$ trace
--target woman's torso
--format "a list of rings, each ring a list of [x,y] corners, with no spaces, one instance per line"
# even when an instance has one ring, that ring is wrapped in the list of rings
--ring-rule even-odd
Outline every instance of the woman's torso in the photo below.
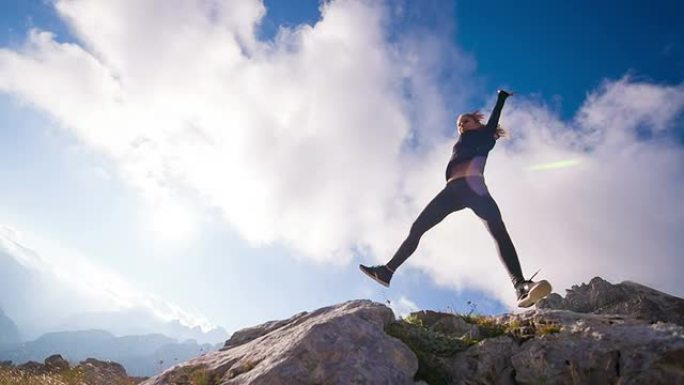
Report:
[[[488,153],[495,146],[495,141],[494,134],[483,128],[477,130],[467,131],[461,134],[452,151],[452,155],[446,170],[446,179],[449,181],[468,176],[483,176]]]
[[[469,176],[484,176],[484,170],[487,159],[487,156],[477,156],[468,160],[456,163],[454,163],[450,170],[449,174],[447,178],[448,181]]]

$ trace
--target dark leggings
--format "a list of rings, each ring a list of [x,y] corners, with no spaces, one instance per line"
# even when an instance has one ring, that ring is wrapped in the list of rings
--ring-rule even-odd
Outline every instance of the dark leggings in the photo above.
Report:
[[[514,285],[524,280],[516,251],[514,246],[503,222],[500,211],[496,203],[489,193],[482,177],[464,177],[449,182],[444,188],[425,208],[420,214],[411,227],[409,235],[403,242],[393,257],[386,265],[394,271],[416,250],[420,239],[424,233],[440,222],[449,214],[467,207],[473,210],[486,224],[498,247],[499,255],[509,274]]]

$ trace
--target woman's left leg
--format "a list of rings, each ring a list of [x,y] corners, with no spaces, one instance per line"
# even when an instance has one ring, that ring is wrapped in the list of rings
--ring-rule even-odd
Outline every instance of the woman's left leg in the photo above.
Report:
[[[393,272],[411,256],[415,251],[423,234],[435,226],[451,213],[465,208],[465,205],[459,197],[459,186],[458,182],[451,182],[445,186],[441,192],[429,202],[411,226],[408,236],[402,243],[392,258],[385,266]]]

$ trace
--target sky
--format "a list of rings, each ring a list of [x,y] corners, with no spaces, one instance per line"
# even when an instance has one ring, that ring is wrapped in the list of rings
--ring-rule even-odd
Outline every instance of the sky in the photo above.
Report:
[[[684,175],[684,31],[675,19],[684,8],[677,1],[576,3],[467,1],[345,0],[324,1],[192,0],[9,0],[0,5],[0,251],[4,256],[4,290],[0,306],[28,336],[66,327],[76,313],[140,311],[207,330],[219,326],[230,331],[352,299],[367,298],[390,305],[398,316],[419,309],[497,314],[515,310],[515,294],[484,224],[469,210],[454,213],[423,236],[417,252],[399,269],[388,290],[359,274],[358,265],[385,263],[401,243],[418,213],[444,185],[444,170],[457,135],[454,122],[459,113],[477,109],[489,114],[499,87],[513,91],[500,120],[509,133],[490,154],[485,177],[519,253],[524,275],[548,279],[559,293],[599,275],[614,283],[631,280],[684,297],[682,246]],[[32,279],[9,279],[19,271]]]

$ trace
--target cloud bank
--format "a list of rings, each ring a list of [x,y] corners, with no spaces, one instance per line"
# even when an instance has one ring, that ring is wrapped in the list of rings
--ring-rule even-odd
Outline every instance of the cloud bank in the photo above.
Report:
[[[315,24],[281,29],[273,40],[258,40],[258,26],[267,11],[261,1],[167,1],[106,1],[60,0],[54,6],[74,31],[79,43],[60,43],[50,32],[32,30],[22,50],[0,50],[0,88],[52,116],[84,145],[107,156],[120,178],[152,201],[165,203],[190,195],[202,210],[218,209],[229,226],[254,245],[280,244],[317,263],[347,263],[357,254],[384,262],[394,253],[416,215],[443,185],[443,170],[455,137],[451,128],[458,107],[467,110],[474,61],[438,33],[395,34],[390,16],[402,11],[388,2],[334,0],[321,5],[321,19]],[[563,121],[541,102],[521,96],[511,99],[501,120],[511,131],[511,140],[501,142],[491,154],[487,172],[488,184],[499,204],[528,276],[536,266],[560,289],[598,275],[617,280],[634,279],[682,296],[684,289],[678,277],[684,268],[679,251],[684,245],[676,230],[684,223],[684,210],[678,200],[683,190],[683,149],[667,139],[684,107],[684,88],[680,85],[657,85],[624,78],[607,82],[590,94],[572,121]],[[480,289],[510,304],[513,294],[488,232],[472,213],[458,213],[427,234],[409,264],[428,272],[437,282],[458,289],[468,286]],[[534,166],[571,159],[572,167],[545,170]],[[454,74],[447,85],[440,75],[448,65]],[[488,112],[493,101],[480,108]],[[444,95],[460,95],[447,101]]]

